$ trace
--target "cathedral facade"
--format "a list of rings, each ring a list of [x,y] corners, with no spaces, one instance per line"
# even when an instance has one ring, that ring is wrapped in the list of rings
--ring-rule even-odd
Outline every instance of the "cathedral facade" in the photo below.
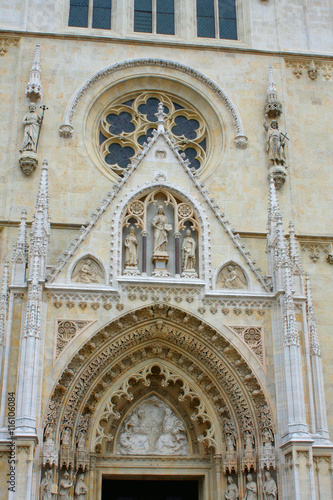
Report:
[[[0,240],[1,263],[0,322],[0,499],[51,500],[320,500],[333,498],[333,347],[331,335],[333,290],[332,163],[333,55],[332,6],[329,0],[108,0],[3,0],[0,9],[1,114],[4,124],[0,147],[1,191]]]

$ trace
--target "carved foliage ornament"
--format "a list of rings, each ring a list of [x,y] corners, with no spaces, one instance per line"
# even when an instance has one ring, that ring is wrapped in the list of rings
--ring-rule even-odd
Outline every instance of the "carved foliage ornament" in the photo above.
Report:
[[[175,309],[157,307],[156,309],[150,307],[139,310],[134,314],[128,314],[119,321],[110,325],[96,334],[80,351],[72,360],[61,376],[55,389],[49,407],[45,423],[63,421],[62,425],[72,426],[79,408],[88,400],[90,393],[97,382],[96,378],[98,374],[107,369],[111,375],[105,375],[106,385],[110,377],[115,378],[117,371],[120,375],[124,369],[123,363],[128,361],[128,367],[133,366],[133,360],[129,354],[129,349],[137,344],[143,347],[138,351],[139,359],[156,355],[150,347],[152,338],[165,338],[173,347],[176,365],[177,354],[178,350],[184,357],[183,346],[186,345],[186,357],[190,357],[185,367],[190,367],[196,360],[208,369],[226,393],[231,403],[234,408],[243,431],[247,429],[253,429],[253,422],[247,400],[242,391],[247,391],[254,406],[258,421],[261,428],[272,428],[272,416],[262,391],[255,375],[251,377],[246,377],[251,371],[235,349],[217,332],[194,317]],[[239,374],[240,380],[244,381],[242,387],[229,369],[229,363]],[[151,323],[142,328],[138,328],[138,323],[150,317]],[[180,330],[177,324],[182,324],[189,328],[193,333],[186,333]],[[214,338],[213,349],[208,347],[205,340]],[[125,361],[115,361],[114,369],[110,363],[110,356],[116,360],[121,358]],[[166,315],[172,314],[174,325],[169,320],[165,323]],[[91,356],[90,342],[94,342],[94,357]],[[122,332],[125,326],[129,329],[127,333]],[[91,359],[88,365],[82,362]],[[200,341],[197,337],[196,330],[200,337]],[[63,398],[66,393],[66,404]],[[90,402],[96,401],[94,396]],[[109,343],[104,343],[107,338]]]

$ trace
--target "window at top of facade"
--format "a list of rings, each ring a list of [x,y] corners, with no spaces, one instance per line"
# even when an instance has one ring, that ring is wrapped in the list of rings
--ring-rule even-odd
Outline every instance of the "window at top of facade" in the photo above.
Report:
[[[164,34],[175,35],[174,9],[174,0],[134,0],[134,31],[138,32]]]
[[[112,0],[70,0],[70,8],[68,25],[75,27],[89,27],[101,29],[111,29],[111,14]]]
[[[237,39],[237,32],[236,9],[235,0],[197,0],[197,37],[228,39]]]

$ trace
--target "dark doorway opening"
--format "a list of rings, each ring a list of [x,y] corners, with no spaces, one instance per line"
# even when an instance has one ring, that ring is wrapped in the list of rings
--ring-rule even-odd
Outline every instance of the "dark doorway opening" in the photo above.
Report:
[[[194,480],[130,480],[103,479],[102,486],[102,500],[198,500],[198,481]]]

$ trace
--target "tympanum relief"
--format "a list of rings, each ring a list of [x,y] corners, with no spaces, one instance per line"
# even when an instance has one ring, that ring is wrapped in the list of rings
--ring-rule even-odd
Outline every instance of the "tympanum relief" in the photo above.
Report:
[[[234,264],[226,264],[220,271],[217,278],[217,288],[234,289],[242,289],[247,287],[247,280],[243,271],[238,265]]]
[[[104,272],[99,264],[91,257],[87,257],[87,258],[80,260],[76,265],[73,271],[72,277],[72,281],[85,284],[89,284],[102,283],[104,279]]]
[[[189,452],[188,442],[184,425],[177,415],[172,411],[170,407],[156,396],[151,396],[136,406],[124,422],[121,428],[118,439],[117,448],[117,454],[122,455],[187,455]]]
[[[147,195],[133,201],[128,205],[123,222],[123,272],[124,276],[149,275],[161,278],[166,278],[172,276],[186,278],[198,278],[198,244],[200,233],[200,225],[192,207],[188,204],[177,198],[165,189],[156,189]]]

